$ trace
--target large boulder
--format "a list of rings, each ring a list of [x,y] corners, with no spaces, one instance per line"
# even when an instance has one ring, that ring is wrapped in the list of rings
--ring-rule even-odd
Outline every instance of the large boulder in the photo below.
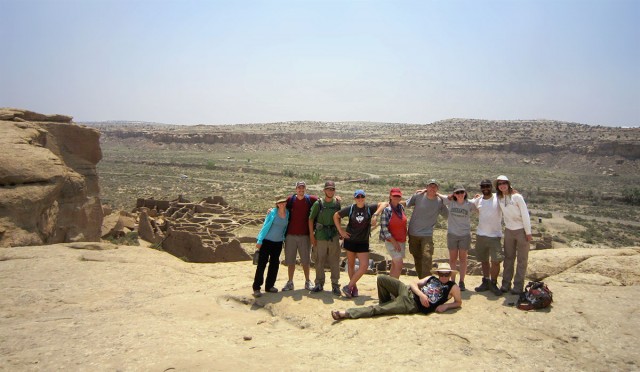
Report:
[[[82,241],[100,241],[103,214],[100,201],[96,165],[102,158],[98,131],[74,124],[69,116],[59,115],[44,115],[25,110],[0,108],[0,247],[34,245]]]

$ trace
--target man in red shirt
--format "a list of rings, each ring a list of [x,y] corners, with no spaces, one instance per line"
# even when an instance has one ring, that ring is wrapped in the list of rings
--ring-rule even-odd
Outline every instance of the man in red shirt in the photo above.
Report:
[[[296,256],[299,255],[305,278],[305,289],[310,290],[316,285],[309,279],[311,246],[310,241],[310,236],[308,221],[311,207],[318,199],[318,197],[306,194],[306,184],[303,180],[296,183],[296,194],[292,195],[287,198],[287,207],[290,213],[290,217],[285,240],[285,263],[288,267],[288,280],[282,291],[294,290],[293,276],[295,271]]]

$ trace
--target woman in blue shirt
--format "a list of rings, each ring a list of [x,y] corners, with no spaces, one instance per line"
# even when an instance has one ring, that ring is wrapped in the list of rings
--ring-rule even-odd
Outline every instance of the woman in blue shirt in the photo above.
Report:
[[[256,247],[259,251],[259,257],[253,284],[253,296],[260,297],[263,293],[259,290],[264,282],[265,285],[265,291],[275,293],[279,291],[274,286],[277,277],[279,266],[279,258],[281,253],[286,230],[288,222],[289,212],[286,208],[286,197],[280,197],[276,199],[276,208],[271,209],[266,216],[263,226],[258,235]],[[264,279],[264,272],[268,262],[269,264],[266,281]]]

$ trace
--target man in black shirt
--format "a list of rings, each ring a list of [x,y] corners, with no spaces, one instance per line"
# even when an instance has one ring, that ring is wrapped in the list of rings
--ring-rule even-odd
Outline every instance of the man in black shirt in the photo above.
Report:
[[[435,275],[417,281],[408,286],[397,279],[386,275],[378,275],[377,282],[379,304],[372,306],[353,308],[342,311],[335,310],[330,313],[335,320],[352,319],[393,314],[409,314],[419,312],[426,314],[434,312],[442,312],[452,309],[461,307],[462,302],[460,289],[456,283],[450,280],[451,275],[457,274],[457,270],[452,270],[449,263],[440,263],[437,268],[430,272]],[[453,297],[454,302],[447,302]]]

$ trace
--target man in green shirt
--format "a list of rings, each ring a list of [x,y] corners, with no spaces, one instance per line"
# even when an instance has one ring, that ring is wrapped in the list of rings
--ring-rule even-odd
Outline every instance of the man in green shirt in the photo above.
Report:
[[[326,180],[324,188],[325,197],[317,201],[312,205],[309,218],[310,241],[316,252],[316,258],[315,263],[316,273],[315,286],[310,290],[313,292],[322,292],[325,281],[325,261],[329,264],[331,273],[332,293],[337,296],[340,296],[340,287],[339,283],[340,273],[340,268],[339,264],[340,256],[340,252],[339,235],[333,221],[333,216],[336,211],[340,210],[340,203],[334,198],[335,192],[335,182]]]

